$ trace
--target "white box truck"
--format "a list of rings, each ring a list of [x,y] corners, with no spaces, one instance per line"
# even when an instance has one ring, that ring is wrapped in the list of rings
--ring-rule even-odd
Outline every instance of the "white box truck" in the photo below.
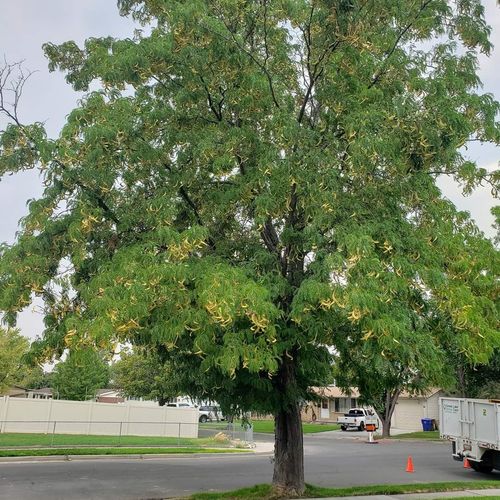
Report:
[[[445,397],[440,399],[440,434],[442,438],[452,441],[452,456],[457,460],[463,460],[467,458],[472,468],[477,471],[487,473],[495,469],[500,471],[500,402],[476,399]]]

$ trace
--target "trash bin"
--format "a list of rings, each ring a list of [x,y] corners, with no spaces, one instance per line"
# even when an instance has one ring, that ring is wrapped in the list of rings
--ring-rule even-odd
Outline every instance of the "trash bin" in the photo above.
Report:
[[[432,431],[433,429],[433,423],[432,419],[428,418],[424,418],[422,419],[421,419],[423,430],[424,431]]]

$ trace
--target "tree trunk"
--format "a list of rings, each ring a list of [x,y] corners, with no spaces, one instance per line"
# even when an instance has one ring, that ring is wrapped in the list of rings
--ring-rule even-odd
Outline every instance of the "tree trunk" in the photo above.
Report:
[[[303,452],[303,436],[299,405],[295,404],[286,410],[282,410],[275,415],[275,456],[273,480],[273,487],[274,491],[277,496],[290,498],[299,496],[303,494],[305,490]]]
[[[385,418],[380,420],[382,420],[382,438],[389,438],[390,436],[391,423],[391,419],[389,418],[387,421]]]
[[[380,404],[376,404],[374,407],[378,417],[381,422],[382,426],[382,438],[389,438],[390,436],[391,424],[392,418],[395,408],[401,389],[396,389],[392,392],[387,390],[383,398],[380,402]]]

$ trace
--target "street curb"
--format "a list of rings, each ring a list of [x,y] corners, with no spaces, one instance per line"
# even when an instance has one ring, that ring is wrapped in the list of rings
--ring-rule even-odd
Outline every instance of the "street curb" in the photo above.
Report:
[[[241,456],[245,456],[268,453],[264,452],[245,451],[236,453],[201,453],[157,454],[153,454],[107,455],[59,455],[37,456],[4,457],[0,457],[0,463],[46,462],[56,462],[96,460],[129,460],[127,459],[136,460],[161,459],[172,458],[184,458],[210,456],[230,456],[234,458],[234,455]]]
[[[382,494],[378,495],[369,495],[351,496],[333,497],[311,498],[306,500],[433,500],[441,498],[455,498],[477,496],[478,500],[482,497],[492,496],[492,495],[500,497],[500,488],[491,488],[477,489],[471,488],[469,489],[440,492],[414,493],[409,493],[389,495]]]

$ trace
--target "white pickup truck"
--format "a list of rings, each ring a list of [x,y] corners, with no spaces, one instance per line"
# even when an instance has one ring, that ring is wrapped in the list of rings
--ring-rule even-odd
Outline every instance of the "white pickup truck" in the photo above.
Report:
[[[484,400],[446,397],[440,399],[440,434],[443,439],[451,440],[452,446],[452,456],[457,460],[467,459],[474,470],[479,472],[488,473],[495,469],[500,471],[500,402]]]
[[[366,426],[366,418],[369,416],[373,416],[374,414],[372,410],[361,408],[353,408],[343,415],[345,416],[338,417],[337,421],[340,425],[342,430],[345,431],[350,428],[356,428],[360,431],[364,430]]]

